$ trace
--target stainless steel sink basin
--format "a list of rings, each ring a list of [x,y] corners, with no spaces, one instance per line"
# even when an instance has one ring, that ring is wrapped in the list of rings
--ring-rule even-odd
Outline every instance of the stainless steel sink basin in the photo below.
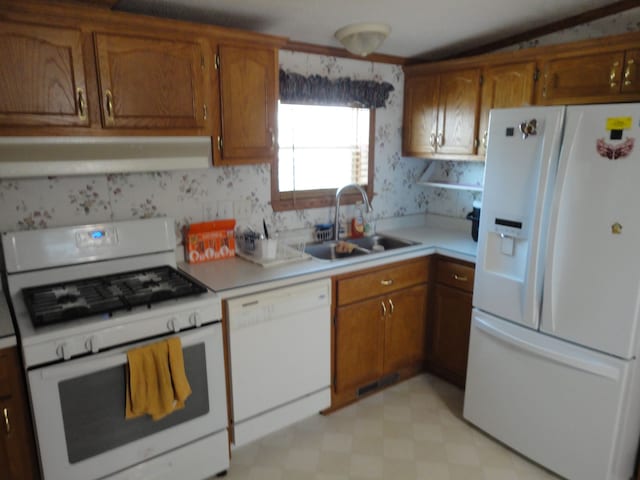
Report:
[[[389,250],[400,248],[418,244],[415,242],[407,241],[381,235],[376,235],[369,237],[349,238],[342,240],[355,246],[350,252],[336,252],[337,241],[329,241],[307,244],[305,248],[305,252],[316,258],[328,260],[336,260],[357,257],[355,256],[370,255]]]

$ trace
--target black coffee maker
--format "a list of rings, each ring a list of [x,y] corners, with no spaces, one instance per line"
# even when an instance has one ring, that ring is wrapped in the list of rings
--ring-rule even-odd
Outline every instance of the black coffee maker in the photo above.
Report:
[[[481,201],[473,201],[473,207],[472,211],[467,214],[466,219],[471,220],[472,224],[471,233],[473,240],[477,242],[478,240],[478,232],[481,210]]]

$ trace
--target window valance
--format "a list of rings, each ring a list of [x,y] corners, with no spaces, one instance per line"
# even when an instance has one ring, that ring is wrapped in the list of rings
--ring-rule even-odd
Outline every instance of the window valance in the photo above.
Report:
[[[355,80],[345,77],[332,80],[318,75],[313,75],[306,77],[300,74],[285,71],[281,69],[279,73],[280,101],[284,103],[341,106],[353,106],[363,108],[377,108],[384,107],[390,92],[395,89],[390,83],[365,80]]]

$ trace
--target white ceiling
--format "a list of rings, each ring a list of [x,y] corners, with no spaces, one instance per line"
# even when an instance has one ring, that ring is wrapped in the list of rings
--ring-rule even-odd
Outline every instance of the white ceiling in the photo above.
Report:
[[[389,24],[393,32],[377,52],[405,57],[423,57],[469,48],[496,40],[612,3],[611,0],[355,0],[119,0],[115,9],[164,17],[195,21],[288,37],[290,40],[327,46],[341,47],[333,35],[337,29],[350,23],[367,22],[381,22]]]

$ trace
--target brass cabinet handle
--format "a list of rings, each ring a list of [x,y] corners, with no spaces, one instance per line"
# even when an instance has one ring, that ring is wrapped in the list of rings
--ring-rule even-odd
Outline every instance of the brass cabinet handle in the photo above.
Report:
[[[385,286],[389,286],[393,284],[393,280],[391,279],[387,279],[389,280],[382,280],[380,281],[381,285]]]
[[[217,139],[217,143],[219,151],[222,152],[223,146],[223,141],[221,136],[218,136]]]
[[[612,66],[609,77],[610,81],[610,87],[613,88],[617,86],[616,77],[616,71],[619,64],[619,62],[615,61]]]
[[[394,303],[393,303],[391,299],[388,299],[388,301],[390,308],[390,313],[393,314],[395,309]]]
[[[86,107],[86,102],[84,92],[82,88],[77,88],[78,113],[78,115],[81,120],[85,120],[87,116]]]
[[[464,282],[468,281],[468,277],[463,275],[459,275],[454,273],[452,276],[454,279],[455,280],[459,281]]]
[[[114,120],[113,96],[112,92],[108,88],[105,92],[106,106],[107,119],[111,122],[115,121]]]
[[[208,109],[206,104],[204,104],[203,107],[203,114],[204,120],[207,120],[208,116]]]
[[[631,70],[635,63],[633,59],[629,59],[627,62],[626,67],[624,74],[624,85],[627,86],[632,84],[631,77]]]
[[[273,129],[271,128],[270,127],[269,132],[271,136],[271,146],[272,148],[275,147],[276,142],[275,133]]]
[[[383,316],[386,316],[387,312],[387,309],[385,304],[384,301],[381,301],[382,313]]]
[[[441,131],[437,136],[437,145],[438,147],[442,147],[444,143],[444,135]]]
[[[488,143],[488,130],[485,130],[483,134],[482,140],[482,144],[484,148],[486,148]]]
[[[10,434],[11,430],[11,426],[10,424],[8,408],[4,407],[6,408],[3,408],[3,412],[5,427],[5,431],[7,435]]]
[[[435,133],[431,133],[429,139],[429,144],[430,146],[435,148],[436,144],[436,137]]]

